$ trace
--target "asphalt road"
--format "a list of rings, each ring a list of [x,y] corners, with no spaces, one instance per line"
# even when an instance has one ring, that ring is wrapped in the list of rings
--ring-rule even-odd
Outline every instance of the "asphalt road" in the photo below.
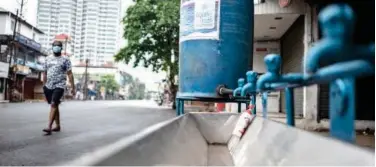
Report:
[[[49,105],[42,103],[0,104],[0,166],[15,165],[19,166],[50,165],[63,163],[77,158],[85,153],[93,151],[97,148],[111,143],[125,136],[136,133],[142,129],[175,116],[174,111],[166,108],[157,107],[155,103],[151,101],[89,101],[85,102],[64,102],[61,106],[61,119],[62,131],[48,136],[44,136],[42,130],[47,126]]]

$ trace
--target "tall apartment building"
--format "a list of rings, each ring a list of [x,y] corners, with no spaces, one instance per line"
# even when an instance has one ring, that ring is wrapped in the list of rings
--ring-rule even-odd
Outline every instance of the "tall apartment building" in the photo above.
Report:
[[[43,47],[50,48],[52,42],[55,36],[63,33],[68,35],[71,37],[71,41],[67,45],[67,53],[72,55],[71,61],[75,64],[82,63],[87,58],[92,66],[101,66],[109,63],[113,63],[113,55],[117,53],[119,40],[121,21],[121,0],[39,0],[38,5],[38,12],[37,27],[44,31],[46,35],[40,38]]]

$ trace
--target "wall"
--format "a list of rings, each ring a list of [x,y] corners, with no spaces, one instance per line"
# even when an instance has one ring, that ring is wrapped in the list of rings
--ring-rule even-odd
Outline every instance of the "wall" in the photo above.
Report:
[[[317,19],[317,12],[314,7],[313,9],[310,5],[306,4],[306,8],[305,19],[304,17],[305,22],[304,47],[304,61],[305,61],[307,53],[314,43],[318,38],[318,32],[317,28],[318,24]],[[306,119],[317,120],[318,116],[317,114],[318,112],[318,100],[319,90],[317,85],[311,85],[313,86],[305,87],[303,89],[303,99],[304,97],[303,106],[303,117]]]
[[[255,5],[255,10],[254,10],[256,15],[259,14],[271,14],[282,13],[286,14],[290,13],[299,14],[303,14],[306,12],[305,9],[306,6],[305,5],[304,0],[290,0],[291,2],[291,4],[284,8],[281,8],[278,0],[265,0],[265,3],[263,3]]]
[[[267,54],[274,53],[279,54],[280,52],[280,43],[277,41],[273,41],[269,42],[256,42],[254,43],[253,62],[253,70],[260,73],[265,73],[266,71],[264,60],[264,58]],[[265,48],[267,50],[265,51],[257,51],[258,48],[262,48],[261,49]]]
[[[6,31],[10,25],[9,26],[8,20],[8,16],[6,15],[1,14],[0,17],[0,26],[1,24],[0,29],[0,34],[5,34]]]
[[[15,19],[10,17],[10,15],[6,14],[1,14],[0,17],[0,34],[4,34],[11,35],[13,34],[13,30],[11,27],[11,20],[14,21],[15,21]],[[18,26],[22,25],[21,26],[20,33],[25,36],[31,39],[35,39],[34,40],[39,43],[39,36],[40,36],[43,34],[35,30],[31,27],[27,25],[23,22],[20,23],[18,23]],[[35,34],[34,38],[33,38],[33,34]],[[18,31],[18,28],[17,29]]]

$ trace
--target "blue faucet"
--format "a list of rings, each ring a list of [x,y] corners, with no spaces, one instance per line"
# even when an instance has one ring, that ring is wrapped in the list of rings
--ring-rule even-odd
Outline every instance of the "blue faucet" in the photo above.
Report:
[[[247,95],[247,93],[252,92],[251,99],[251,103],[253,106],[252,113],[255,114],[256,114],[256,89],[257,73],[253,71],[249,71],[246,73],[247,79],[247,84],[245,85],[244,86],[241,91],[241,96],[243,97]]]
[[[266,65],[267,71],[264,75],[260,76],[258,80],[257,81],[257,91],[261,91],[269,89],[279,84],[299,84],[303,82],[305,78],[303,74],[299,73],[292,73],[281,75],[279,72],[282,63],[281,56],[277,54],[268,54],[264,59],[264,61]]]
[[[241,93],[242,88],[244,85],[244,78],[240,78],[239,80],[238,78],[238,88],[236,88],[233,92],[233,97],[235,97],[239,94]]]
[[[321,30],[323,33],[323,39],[316,43],[314,47],[311,48],[307,54],[305,62],[305,71],[309,74],[315,73],[319,69],[336,63],[354,60],[366,60],[371,62],[375,62],[375,44],[373,43],[369,45],[355,45],[353,42],[353,35],[355,27],[355,16],[354,12],[349,5],[345,4],[333,4],[335,5],[330,5],[322,10],[319,15],[318,18],[321,25]]]
[[[280,74],[279,71],[282,62],[280,55],[274,54],[268,54],[264,59],[265,64],[266,64],[267,71],[268,72],[263,75],[257,80],[257,91],[261,91],[262,93],[262,107],[263,117],[266,118],[267,116],[267,106],[268,90],[273,89],[273,87],[277,86],[281,84],[298,84],[303,82],[304,80],[304,76],[303,74],[295,73],[291,73],[283,75]],[[294,125],[294,121],[290,119],[294,119],[294,114],[293,105],[288,107],[287,113],[288,117],[287,116],[288,120],[287,122],[291,123],[292,127]],[[288,89],[288,93],[291,93],[290,98],[287,98],[287,104],[293,104],[293,90]]]
[[[248,71],[246,74],[247,80],[247,84],[245,84],[243,88],[241,90],[241,96],[246,96],[247,94],[247,93],[251,92],[255,92],[256,90],[257,73],[253,71]]]
[[[316,76],[316,78],[322,78],[324,74],[333,73],[340,71],[342,74],[337,74],[336,79],[330,83],[330,91],[329,95],[330,101],[329,113],[330,121],[330,134],[335,137],[344,140],[344,141],[355,142],[356,134],[354,130],[354,121],[356,118],[356,90],[355,77],[342,77],[339,75],[354,72],[362,72],[365,74],[370,71],[374,71],[375,51],[375,44],[361,45],[354,44],[353,36],[355,28],[356,19],[355,14],[349,5],[345,4],[334,4],[328,6],[321,11],[318,17],[321,27],[321,32],[323,32],[323,38],[312,47],[307,54],[305,64],[305,68],[306,76]],[[354,68],[362,66],[362,69],[352,70],[344,70]]]

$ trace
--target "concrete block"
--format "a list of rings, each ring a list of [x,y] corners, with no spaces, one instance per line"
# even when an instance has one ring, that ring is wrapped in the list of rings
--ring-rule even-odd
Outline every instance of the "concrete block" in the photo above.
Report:
[[[375,155],[372,151],[330,138],[287,126],[281,123],[257,117],[254,119],[244,135],[231,153],[228,150],[226,146],[239,115],[230,113],[203,113],[190,113],[152,126],[134,135],[122,139],[117,142],[86,155],[70,163],[61,165],[68,166],[155,166],[249,166],[257,165],[284,166],[299,165],[303,166],[310,165],[314,166],[323,165],[334,165],[339,166],[350,165],[354,166],[367,165],[374,166]]]
[[[283,124],[258,117],[256,117],[235,149],[233,155],[235,166],[262,166],[266,165],[271,166],[289,166],[293,165],[306,166],[318,166],[322,165],[329,166],[361,166],[365,165],[370,166],[374,166],[375,157],[373,152],[356,146],[351,144],[345,143],[331,138],[325,137],[295,128],[289,127]]]

